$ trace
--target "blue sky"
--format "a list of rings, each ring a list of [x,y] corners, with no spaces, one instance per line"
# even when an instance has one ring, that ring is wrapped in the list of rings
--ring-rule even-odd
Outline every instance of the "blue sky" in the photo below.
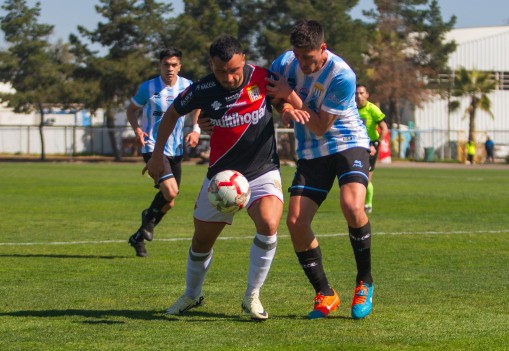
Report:
[[[99,0],[39,0],[41,3],[41,12],[40,23],[42,23],[54,25],[54,33],[50,40],[55,43],[59,38],[66,41],[70,33],[77,33],[77,26],[80,25],[92,30],[96,28],[97,23],[104,19],[97,14],[94,5],[99,4]],[[509,0],[439,0],[439,4],[443,18],[447,20],[453,15],[457,15],[457,21],[456,28],[487,26],[498,26],[509,25]],[[373,0],[360,0],[358,6],[352,11],[351,15],[355,18],[363,18],[362,14],[362,10],[374,8],[374,4]],[[176,12],[181,12],[183,5],[182,0],[162,0],[173,4]],[[27,0],[28,6],[34,6],[37,0]],[[3,37],[3,33],[0,33],[0,47],[4,47]],[[4,14],[0,9],[0,15]],[[4,0],[0,0],[1,4]]]

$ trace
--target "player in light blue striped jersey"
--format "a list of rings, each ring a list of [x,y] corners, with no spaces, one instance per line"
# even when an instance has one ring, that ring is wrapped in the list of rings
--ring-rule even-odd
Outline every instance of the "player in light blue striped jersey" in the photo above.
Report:
[[[144,82],[140,85],[135,96],[133,96],[126,112],[128,120],[136,135],[136,141],[139,145],[145,162],[149,160],[152,154],[157,136],[158,126],[163,115],[179,94],[192,84],[192,81],[178,75],[181,67],[182,52],[174,47],[162,50],[159,54],[160,75]],[[184,116],[178,120],[174,131],[167,140],[164,151],[165,157],[165,173],[156,181],[155,186],[159,189],[150,206],[142,212],[141,226],[129,239],[129,243],[135,250],[137,256],[143,257],[147,255],[144,239],[151,241],[154,234],[154,227],[160,222],[162,218],[174,204],[174,200],[178,193],[178,188],[181,178],[181,162],[183,157],[184,139]],[[199,140],[200,130],[197,123],[198,111],[194,111],[192,116],[193,120],[193,131],[186,136],[185,141],[191,147],[196,146]],[[142,112],[141,117],[141,127],[138,121],[138,112],[141,108]]]
[[[290,40],[293,49],[283,54],[272,63],[272,70],[279,75],[279,79],[268,79],[270,95],[285,100],[278,107],[282,115],[283,124],[294,123],[297,143],[297,169],[291,187],[287,223],[299,262],[316,292],[313,309],[309,314],[309,319],[325,318],[340,305],[340,299],[335,290],[330,286],[323,267],[320,247],[311,227],[312,220],[337,178],[340,188],[340,205],[347,222],[351,242],[357,265],[357,274],[351,313],[354,319],[362,318],[370,314],[373,288],[370,248],[371,240],[371,230],[369,221],[364,210],[364,203],[368,181],[369,157],[369,138],[359,115],[355,101],[356,75],[344,60],[327,49],[322,26],[314,20],[298,21],[291,31]]]

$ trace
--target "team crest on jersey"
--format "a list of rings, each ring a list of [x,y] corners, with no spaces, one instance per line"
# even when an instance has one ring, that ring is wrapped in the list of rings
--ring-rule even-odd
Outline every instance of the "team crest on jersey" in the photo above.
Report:
[[[246,88],[250,101],[253,102],[258,100],[262,98],[262,96],[259,88],[257,85],[253,85]]]
[[[311,94],[316,98],[318,98],[323,94],[324,90],[324,86],[318,83],[314,83],[316,84],[314,85]]]

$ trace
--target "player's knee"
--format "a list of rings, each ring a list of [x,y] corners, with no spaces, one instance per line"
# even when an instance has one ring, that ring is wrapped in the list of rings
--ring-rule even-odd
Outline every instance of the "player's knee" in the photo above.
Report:
[[[258,227],[258,232],[268,235],[270,235],[276,233],[278,229],[279,223],[279,219],[274,216],[269,216],[271,217],[264,218],[262,222]]]
[[[362,201],[350,201],[342,204],[343,214],[344,212],[345,216],[352,217],[357,217],[361,214],[364,213],[364,202]]]
[[[208,252],[211,250],[212,246],[210,243],[210,241],[205,239],[205,238],[195,235],[194,235],[192,239],[192,242],[191,247],[194,252],[205,253],[203,252]]]
[[[169,204],[174,202],[174,199],[177,197],[178,193],[178,189],[174,189],[170,187],[160,187],[160,190],[164,197],[164,198]]]
[[[286,220],[286,223],[288,228],[290,232],[298,232],[307,228],[310,227],[310,221],[306,218],[302,216],[293,215],[289,215]]]

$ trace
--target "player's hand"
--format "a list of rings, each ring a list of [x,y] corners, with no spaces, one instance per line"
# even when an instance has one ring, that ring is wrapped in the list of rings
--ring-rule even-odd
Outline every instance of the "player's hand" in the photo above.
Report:
[[[149,175],[152,178],[157,181],[162,174],[164,170],[164,166],[162,157],[157,157],[153,155],[147,163],[142,172],[143,175],[147,170]]]
[[[281,99],[286,100],[292,94],[293,90],[288,84],[287,80],[281,75],[277,73],[273,73],[279,78],[275,79],[270,77],[266,77],[265,79],[267,83],[266,90],[267,88],[267,94],[272,97]]]
[[[308,121],[309,123],[310,115],[307,111],[296,109],[288,109],[283,112],[281,117],[283,125],[288,126],[290,125],[290,121],[294,120],[292,121],[305,125]]]
[[[203,133],[211,134],[213,131],[214,126],[212,124],[210,118],[200,113],[200,115],[198,119],[198,124],[200,128]]]
[[[135,132],[136,136],[136,142],[139,146],[143,147],[145,144],[145,138],[148,137],[148,134],[140,129],[139,129]]]
[[[376,150],[375,146],[371,145],[370,146],[370,156],[374,156],[375,155],[377,150]]]
[[[200,134],[196,132],[190,132],[185,138],[186,145],[193,148],[197,146],[199,142],[199,140]]]

